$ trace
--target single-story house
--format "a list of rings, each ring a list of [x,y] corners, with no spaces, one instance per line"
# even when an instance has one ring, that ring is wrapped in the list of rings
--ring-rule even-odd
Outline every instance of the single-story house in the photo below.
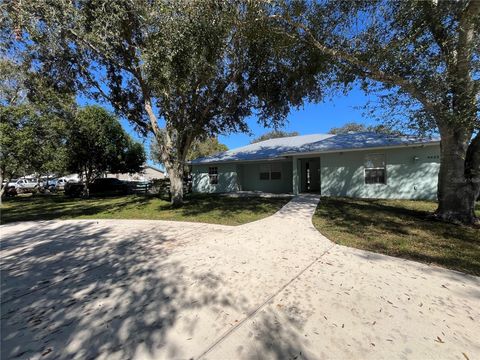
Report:
[[[165,179],[165,172],[159,169],[149,165],[145,165],[141,171],[137,173],[131,173],[133,174],[125,173],[107,173],[105,177],[112,178],[116,178],[120,180],[129,181],[147,181],[161,179]]]
[[[276,193],[288,193],[317,192],[325,196],[342,196],[364,198],[417,199],[436,199],[440,156],[440,138],[423,138],[364,132],[333,135],[329,134],[317,134],[271,139],[191,161],[192,179],[192,191],[202,193],[219,193],[243,191],[256,191]]]

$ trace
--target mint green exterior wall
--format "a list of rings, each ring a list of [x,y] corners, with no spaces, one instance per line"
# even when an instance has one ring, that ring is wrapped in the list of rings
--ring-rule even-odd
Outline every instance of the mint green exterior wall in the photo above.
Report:
[[[265,162],[245,163],[240,165],[240,171],[241,175],[240,180],[240,189],[246,191],[259,191],[275,193],[292,193],[292,163],[290,159],[289,161],[275,162],[281,166],[281,179],[275,180],[260,180],[259,175],[261,166],[271,164],[273,162]]]
[[[260,180],[259,175],[260,169],[262,165],[272,164],[273,162],[230,163],[215,164],[207,165],[192,165],[192,175],[193,179],[192,188],[193,192],[206,193],[213,193],[234,192],[239,190],[248,191],[259,191],[275,193],[288,193],[292,192],[292,163],[290,159],[287,161],[274,161],[281,166],[281,179],[277,180]],[[209,184],[208,170],[209,166],[218,166],[219,179],[218,184]]]
[[[321,177],[321,194],[325,196],[342,196],[364,198],[431,199],[436,199],[439,165],[440,147],[437,145],[423,147],[365,151],[323,154],[320,155]],[[386,164],[386,184],[364,184],[364,163],[366,154],[381,154],[385,154]]]
[[[216,193],[233,192],[239,190],[238,185],[237,164],[233,163],[228,164],[196,165],[192,166],[192,191],[202,193]],[[209,181],[208,168],[211,166],[218,166],[218,184],[210,184]]]
[[[309,160],[320,159],[320,175],[321,195],[326,196],[342,196],[362,198],[417,199],[436,199],[440,151],[439,144],[421,147],[409,147],[394,149],[355,151],[339,153],[327,153],[308,156]],[[277,193],[293,193],[297,194],[302,191],[302,171],[305,171],[303,163],[307,156],[291,158],[285,161],[279,161],[274,163],[281,165],[281,180],[259,180],[260,166],[274,162],[257,162],[211,164],[218,167],[219,183],[215,185],[209,184],[208,165],[192,165],[193,183],[192,188],[194,192],[209,193],[235,192],[240,190],[249,191],[259,191]],[[365,184],[364,173],[365,154],[385,154],[386,166],[386,184]]]

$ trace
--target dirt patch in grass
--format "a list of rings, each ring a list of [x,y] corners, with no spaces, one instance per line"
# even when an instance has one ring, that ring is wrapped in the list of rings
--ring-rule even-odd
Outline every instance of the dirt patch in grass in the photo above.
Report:
[[[167,220],[202,222],[229,225],[238,225],[257,220],[272,215],[291,199],[285,198],[234,198],[211,195],[190,195],[185,197],[185,204],[181,207],[172,207],[168,201],[153,196],[133,195],[118,197],[110,197],[83,199],[72,199],[59,195],[39,196],[25,196],[8,199],[2,203],[0,218],[2,224],[17,221],[64,219],[134,219]]]
[[[476,275],[480,275],[480,228],[443,223],[428,219],[427,215],[436,209],[437,203],[428,201],[394,200],[375,200],[340,198],[322,198],[313,219],[314,226],[325,236],[338,244],[385,254],[438,265]]]

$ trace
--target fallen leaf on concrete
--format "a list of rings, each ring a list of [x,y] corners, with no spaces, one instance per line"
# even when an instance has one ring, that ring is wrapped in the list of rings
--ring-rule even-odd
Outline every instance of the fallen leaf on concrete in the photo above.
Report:
[[[444,343],[444,342],[438,335],[437,338],[438,339],[434,340],[440,343]]]

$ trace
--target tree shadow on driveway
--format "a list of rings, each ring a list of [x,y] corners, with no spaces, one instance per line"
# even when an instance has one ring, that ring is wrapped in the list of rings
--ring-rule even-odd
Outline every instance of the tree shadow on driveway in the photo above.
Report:
[[[179,313],[188,314],[181,319],[190,328],[186,333],[195,334],[195,322],[187,315],[207,306],[221,305],[232,307],[235,302],[230,294],[222,294],[217,291],[223,280],[206,272],[196,272],[197,279],[209,281],[197,281],[195,291],[191,291],[192,279],[181,262],[172,260],[169,256],[176,243],[175,238],[168,238],[157,232],[144,230],[113,233],[111,225],[96,226],[94,221],[33,225],[26,230],[7,233],[2,239],[1,274],[2,293],[1,324],[1,359],[28,358],[33,356],[48,355],[56,359],[101,357],[108,358],[124,358],[143,357],[159,352],[170,357],[178,357],[175,341],[167,342],[167,332],[180,321]]]

